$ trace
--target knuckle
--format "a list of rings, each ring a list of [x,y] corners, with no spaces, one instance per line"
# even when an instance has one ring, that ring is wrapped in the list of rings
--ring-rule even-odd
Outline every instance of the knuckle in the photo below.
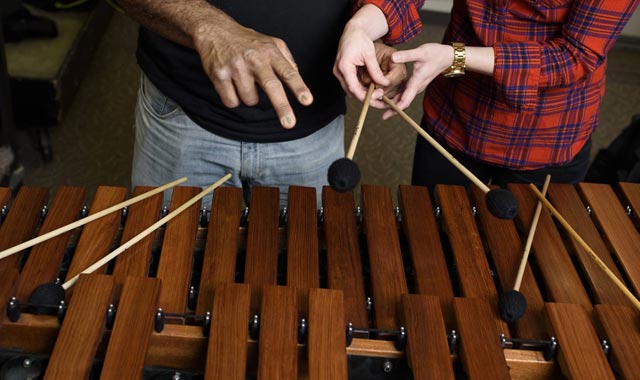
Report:
[[[226,97],[223,97],[221,98],[224,105],[229,108],[234,108],[238,106],[239,104],[238,100],[236,99],[230,99]]]
[[[261,45],[260,50],[267,54],[274,54],[278,52],[279,52],[279,50],[278,43],[272,39],[265,42]]]
[[[251,48],[247,48],[249,49],[245,49],[242,53],[242,55],[245,59],[249,59],[255,56],[257,53],[256,49]]]
[[[259,101],[259,98],[256,91],[255,92],[255,88],[245,88],[240,92],[240,96],[241,98],[243,103],[248,106],[252,106],[256,105]]]
[[[278,38],[274,38],[272,39],[273,43],[273,48],[280,49],[286,49],[287,47],[286,43],[282,39]]]
[[[288,67],[281,70],[280,75],[283,78],[287,80],[292,79],[294,79],[298,77],[298,71],[291,67]]]
[[[274,104],[274,110],[275,108],[277,114],[280,115],[285,115],[289,114],[293,112],[290,106],[287,102],[284,102],[280,103]]]
[[[231,77],[231,72],[228,68],[224,67],[222,68],[215,68],[212,70],[212,74],[214,78],[220,81],[225,81],[230,79]]]
[[[365,58],[368,59],[376,59],[376,55],[375,51],[372,51],[368,50],[363,53]]]
[[[349,84],[347,88],[350,93],[354,94],[358,93],[358,90],[361,89],[357,86],[352,84]]]
[[[231,71],[235,74],[236,74],[242,71],[246,70],[246,63],[243,59],[235,58],[231,63]]]
[[[273,77],[269,77],[262,81],[262,87],[266,89],[275,89],[282,88],[282,86],[280,82],[277,78]]]
[[[251,97],[244,99],[244,101],[245,105],[249,106],[253,106],[257,105],[259,101],[258,97]]]

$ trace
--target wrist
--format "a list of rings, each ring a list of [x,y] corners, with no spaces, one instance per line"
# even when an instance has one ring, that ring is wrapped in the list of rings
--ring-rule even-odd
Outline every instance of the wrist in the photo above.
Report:
[[[226,34],[233,34],[237,27],[242,26],[235,22],[232,18],[216,8],[208,4],[200,5],[198,16],[191,19],[185,24],[185,31],[191,38],[193,45],[196,46],[202,40],[210,40],[212,36],[222,36]]]
[[[495,62],[494,47],[477,47],[467,46],[466,50],[467,54],[466,61],[467,71],[471,71],[490,76],[494,76]]]
[[[443,73],[444,76],[450,78],[457,77],[461,76],[465,74],[466,66],[466,46],[462,43],[455,42],[451,44],[451,49],[453,58],[450,62],[452,63]]]
[[[449,44],[444,44],[442,45],[443,49],[443,54],[441,55],[442,59],[442,73],[444,73],[449,70],[453,63],[455,56],[455,52],[453,47]]]
[[[386,35],[389,31],[389,29],[386,18],[381,9],[374,5],[370,4],[366,4],[359,9],[350,19],[345,26],[345,32],[359,30],[365,33],[370,39],[374,41],[379,39]]]

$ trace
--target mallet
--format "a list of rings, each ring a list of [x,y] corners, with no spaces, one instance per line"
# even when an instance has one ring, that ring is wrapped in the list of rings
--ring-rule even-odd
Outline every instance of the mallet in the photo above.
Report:
[[[497,217],[503,219],[514,219],[518,212],[518,205],[516,199],[510,191],[501,188],[491,189],[464,166],[440,144],[414,121],[390,99],[383,95],[382,99],[425,139],[454,166],[474,184],[485,193],[487,207],[492,214]]]
[[[520,319],[526,311],[527,307],[526,299],[523,294],[519,291],[528,260],[528,258],[535,233],[542,208],[542,203],[538,201],[528,235],[523,254],[516,277],[513,289],[503,293],[500,297],[498,302],[499,312],[503,320],[507,322],[512,323]],[[550,181],[550,175],[547,175],[544,182],[542,192],[545,197]]]
[[[345,158],[341,158],[333,162],[329,168],[328,173],[328,182],[333,189],[339,192],[345,192],[353,190],[357,185],[361,177],[361,173],[358,166],[353,159],[357,145],[367,113],[372,95],[376,85],[372,82],[369,87],[354,133],[348,152]]]
[[[228,180],[232,175],[229,173],[224,176],[194,197],[187,201],[175,210],[171,212],[143,231],[138,234],[98,261],[83,271],[79,274],[68,280],[62,285],[54,283],[48,283],[38,286],[32,293],[29,299],[29,303],[33,305],[58,305],[65,297],[65,291],[76,283],[81,274],[89,274],[100,268],[129,248],[190,207],[205,196]],[[34,307],[35,314],[46,312],[47,307]]]

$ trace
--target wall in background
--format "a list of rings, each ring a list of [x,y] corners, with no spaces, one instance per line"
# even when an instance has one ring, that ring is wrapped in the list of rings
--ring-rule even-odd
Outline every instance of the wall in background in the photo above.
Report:
[[[626,26],[622,33],[623,36],[628,37],[633,37],[640,38],[640,11],[636,11]],[[453,0],[427,0],[422,8],[425,10],[435,11],[438,12],[449,13],[453,3]]]
[[[636,11],[632,17],[629,21],[622,33],[624,36],[640,38],[640,11],[636,10]]]

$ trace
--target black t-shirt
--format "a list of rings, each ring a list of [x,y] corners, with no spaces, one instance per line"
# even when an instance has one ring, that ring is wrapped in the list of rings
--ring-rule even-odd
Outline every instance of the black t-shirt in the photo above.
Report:
[[[274,142],[291,140],[307,136],[328,123],[340,114],[344,114],[346,108],[344,94],[337,80],[332,73],[338,42],[344,26],[350,15],[351,0],[324,0],[320,1],[292,0],[265,1],[261,0],[209,0],[209,2],[241,24],[264,34],[280,38],[286,42],[296,61],[303,79],[314,96],[314,104],[306,107],[299,104],[287,88],[287,93],[297,119],[297,125],[289,131],[283,128],[265,93],[258,87],[260,101],[256,106],[248,107],[244,105],[234,108],[228,108],[223,105],[212,84],[204,72],[199,56],[195,51],[172,42],[144,28],[140,28],[137,58],[142,70],[161,91],[180,105],[187,115],[200,126],[216,134],[230,139],[253,142]]]

